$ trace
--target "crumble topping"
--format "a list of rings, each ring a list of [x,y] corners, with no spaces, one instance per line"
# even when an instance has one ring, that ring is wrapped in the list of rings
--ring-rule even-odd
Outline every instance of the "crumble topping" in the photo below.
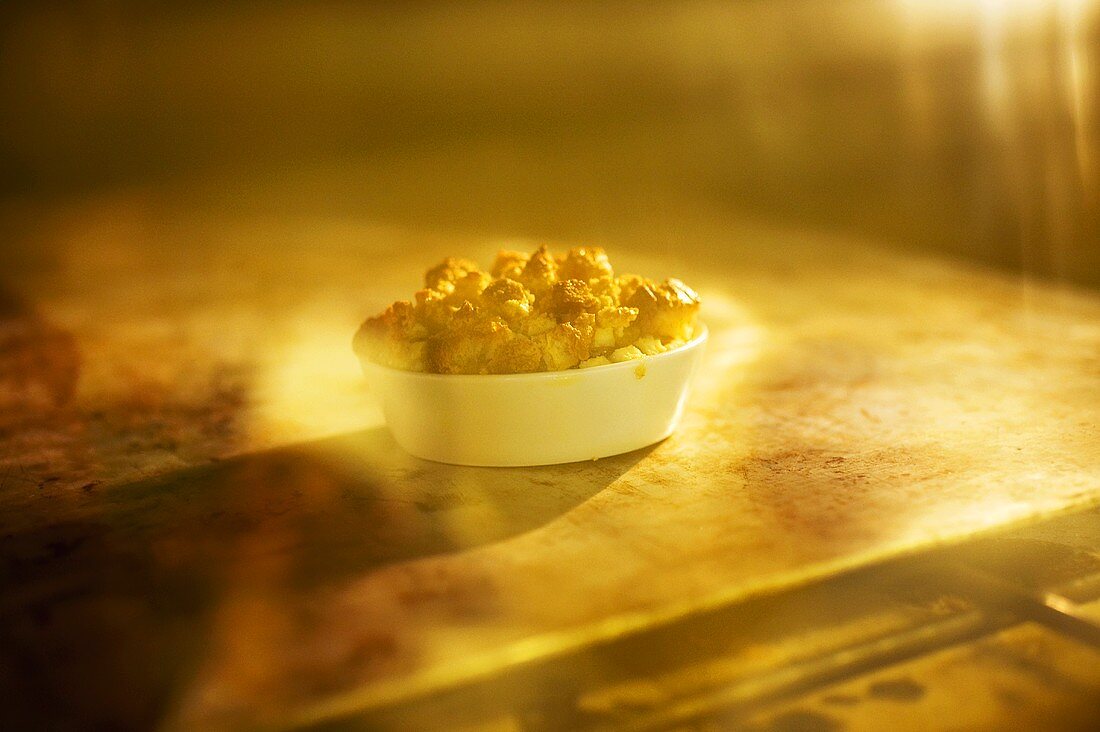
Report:
[[[382,313],[365,321],[355,336],[353,348],[362,359],[403,370],[455,374],[505,374],[585,368],[655,355],[681,346],[694,336],[700,300],[694,290],[675,278],[660,283],[632,274],[616,275],[605,252],[600,247],[574,247],[556,258],[544,245],[530,254],[502,249],[487,273],[471,260],[450,257],[425,272],[425,288],[416,292],[412,301],[396,301]]]

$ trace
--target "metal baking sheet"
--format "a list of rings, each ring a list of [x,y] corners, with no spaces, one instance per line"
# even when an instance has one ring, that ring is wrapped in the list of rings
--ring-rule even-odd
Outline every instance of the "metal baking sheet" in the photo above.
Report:
[[[443,235],[341,219],[274,224],[261,218],[211,219],[123,199],[49,213],[34,224],[42,260],[8,282],[19,364],[53,364],[24,383],[5,383],[3,518],[9,579],[4,606],[21,619],[40,601],[93,631],[60,636],[16,623],[6,630],[13,642],[75,644],[77,658],[107,657],[140,689],[155,686],[168,699],[166,725],[298,724],[400,700],[749,596],[1100,499],[1100,300],[1094,294],[838,238],[715,221],[683,232],[684,247],[645,232],[601,241],[620,268],[680,277],[700,290],[712,340],[682,426],[672,438],[652,448],[595,462],[522,469],[459,468],[413,459],[395,447],[357,371],[349,340],[360,318],[413,291],[425,267],[448,253],[488,258],[497,245],[530,245],[500,237]],[[58,667],[58,685],[83,667]]]

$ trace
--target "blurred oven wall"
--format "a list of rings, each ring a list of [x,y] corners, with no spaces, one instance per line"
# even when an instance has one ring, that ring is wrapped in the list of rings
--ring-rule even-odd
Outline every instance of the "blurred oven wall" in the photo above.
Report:
[[[3,202],[63,199],[143,186],[181,196],[354,213],[421,225],[516,231],[540,236],[581,237],[643,214],[674,227],[700,212],[860,236],[888,244],[969,258],[1041,276],[1100,285],[1100,18],[1097,1],[779,0],[771,2],[398,3],[172,2],[5,3],[0,11],[0,171]]]

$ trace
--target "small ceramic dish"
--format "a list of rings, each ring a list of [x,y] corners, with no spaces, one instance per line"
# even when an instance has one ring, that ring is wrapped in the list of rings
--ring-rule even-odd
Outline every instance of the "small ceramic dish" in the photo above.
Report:
[[[452,375],[404,371],[361,360],[365,376],[381,403],[388,427],[399,445],[414,456],[447,463],[480,466],[532,466],[597,459],[638,449],[659,442],[671,434],[681,417],[692,377],[700,362],[707,337],[706,327],[700,325],[698,335],[682,347],[653,356],[583,369],[504,375]]]

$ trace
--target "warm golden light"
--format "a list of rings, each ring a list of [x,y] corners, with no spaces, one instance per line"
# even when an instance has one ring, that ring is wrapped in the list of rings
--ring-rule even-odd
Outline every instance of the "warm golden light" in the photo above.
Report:
[[[259,364],[254,390],[256,408],[249,428],[259,443],[279,444],[366,429],[383,424],[381,414],[362,377],[358,361],[351,350],[351,334],[357,326],[354,313],[335,312],[329,303],[321,303],[313,307],[298,311],[262,342],[256,359]]]
[[[937,585],[918,598],[900,565],[981,548],[997,562],[1010,535],[1023,557],[1056,541],[1020,527],[1062,511],[1084,517],[1061,536],[1059,578],[1006,561],[1005,579],[1032,576],[1072,611],[1076,595],[1053,586],[1079,570],[1100,573],[1100,421],[1100,1],[772,0],[756,2],[412,3],[37,3],[9,0],[0,17],[0,399],[0,728],[270,729],[346,720],[379,729],[477,728],[478,715],[514,728],[579,729],[675,717],[704,726],[695,697],[756,704],[746,729],[880,729],[882,711],[916,714],[897,726],[923,729],[976,710],[959,728],[1034,727],[1100,688],[1100,667],[1085,640],[1032,623],[992,636],[1014,613]],[[498,248],[530,249],[601,245],[619,271],[681,279],[699,291],[710,338],[679,428],[658,444],[597,459],[537,467],[464,467],[415,458],[393,440],[351,346],[360,322],[422,287],[424,269],[450,255],[490,263]],[[493,418],[472,398],[439,424],[499,453],[465,415]],[[945,629],[952,644],[909,664],[894,632],[919,645]],[[549,396],[518,413],[545,444]],[[759,632],[786,610],[805,625],[799,633]],[[615,403],[585,396],[586,409],[616,416]],[[781,691],[793,695],[785,717],[773,709]],[[820,624],[827,606],[844,622]],[[870,650],[889,659],[871,672]]]

